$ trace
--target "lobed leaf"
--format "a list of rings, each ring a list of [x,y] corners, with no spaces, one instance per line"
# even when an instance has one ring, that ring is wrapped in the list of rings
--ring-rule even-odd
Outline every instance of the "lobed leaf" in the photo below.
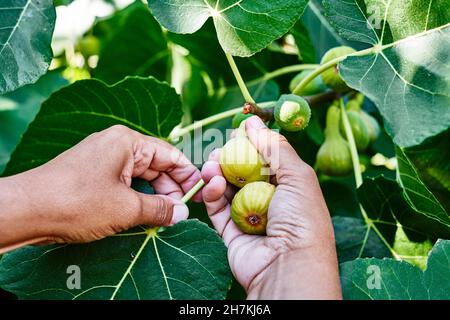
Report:
[[[218,39],[223,49],[232,55],[244,57],[252,55],[268,46],[272,42],[288,32],[302,14],[307,4],[306,0],[280,0],[276,1],[264,0],[162,0],[149,0],[148,4],[152,12],[161,25],[174,33],[193,33],[199,30],[210,17],[213,19]]]
[[[43,247],[27,247],[6,255],[0,261],[0,286],[6,290],[16,294],[20,299],[108,299],[115,300],[134,299],[138,300],[157,299],[224,299],[231,283],[231,273],[227,263],[226,248],[216,232],[197,220],[188,220],[166,229],[146,229],[140,228],[95,242],[81,245],[58,245]],[[80,277],[79,287],[75,287],[76,281],[71,282],[70,276],[74,270],[78,270]]]
[[[397,261],[390,259],[359,259],[341,264],[341,280],[344,298],[352,300],[397,300],[450,299],[450,260],[450,240],[439,240],[434,246],[429,255],[428,260],[427,267],[424,272],[408,263],[401,261]]]
[[[324,3],[328,19],[341,35],[350,40],[369,44],[372,48],[349,57],[339,64],[340,73],[349,86],[364,93],[375,103],[384,119],[386,129],[398,146],[408,147],[420,144],[427,138],[445,131],[450,125],[450,22],[450,12],[442,7],[449,5],[448,1],[427,3],[415,0],[386,2],[370,0],[333,1],[325,0]]]

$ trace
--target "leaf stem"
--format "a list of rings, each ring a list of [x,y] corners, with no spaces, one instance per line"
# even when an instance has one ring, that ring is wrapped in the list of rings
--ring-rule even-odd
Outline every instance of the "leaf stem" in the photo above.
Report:
[[[202,179],[200,179],[182,198],[181,201],[185,203],[187,203],[196,193],[202,189],[205,184],[204,180]]]
[[[243,79],[235,62],[233,56],[226,52],[225,53],[226,57],[228,61],[234,75],[236,79],[241,92],[246,102],[253,103],[251,104],[256,104],[255,100],[252,97]]]
[[[355,179],[356,183],[356,188],[358,188],[362,185],[363,181],[360,165],[358,153],[354,137],[347,114],[343,99],[341,97],[340,101],[341,115],[348,143],[349,143],[353,166]]]
[[[349,54],[333,59],[326,63],[320,65],[312,72],[299,83],[292,93],[297,95],[314,79],[325,71],[333,67],[350,56],[362,56],[370,54],[376,52],[378,48],[373,47],[366,49]]]
[[[346,58],[346,56],[342,56],[334,59],[324,64],[320,65],[300,82],[295,88],[292,92],[294,94],[300,95],[300,92],[314,79],[325,71],[333,67],[338,63]]]
[[[172,142],[176,142],[182,136],[189,133],[194,130],[213,123],[233,116],[243,111],[243,107],[238,107],[214,115],[195,122],[185,127],[176,129],[170,135],[168,140]],[[273,106],[274,100],[269,102],[264,102],[259,104],[259,108],[267,108]]]
[[[261,77],[253,80],[249,83],[258,82],[262,80],[265,81],[271,80],[277,77],[292,73],[299,72],[305,70],[313,70],[315,69],[320,65],[316,64],[296,64],[298,65],[293,65],[274,70],[265,74]]]
[[[340,99],[341,114],[347,140],[349,142],[356,184],[356,188],[358,188],[362,185],[363,181],[358,154],[355,141],[347,114],[343,99]],[[400,256],[398,255],[379,230],[372,219],[368,217],[368,216],[363,206],[359,204],[360,209],[364,220],[368,228],[366,236],[368,236],[368,231],[369,233],[371,228],[378,236],[391,253],[393,257],[397,260],[401,260]],[[364,248],[362,247],[360,252],[360,256],[363,252]],[[365,245],[365,242],[362,244]]]

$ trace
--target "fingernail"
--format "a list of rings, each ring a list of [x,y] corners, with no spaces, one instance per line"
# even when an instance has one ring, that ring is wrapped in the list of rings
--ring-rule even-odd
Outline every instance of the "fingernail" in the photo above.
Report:
[[[173,214],[172,218],[171,225],[173,225],[179,222],[187,219],[189,215],[189,212],[187,206],[183,204],[178,204],[174,206],[173,210]]]
[[[246,124],[251,128],[255,129],[259,129],[266,128],[266,126],[259,116],[253,116],[248,119],[247,118]]]

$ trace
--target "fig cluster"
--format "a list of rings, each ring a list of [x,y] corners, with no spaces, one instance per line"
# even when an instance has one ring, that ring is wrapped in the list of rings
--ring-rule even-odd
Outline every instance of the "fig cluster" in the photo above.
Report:
[[[316,168],[324,174],[331,176],[344,176],[351,173],[353,167],[349,144],[346,135],[343,120],[338,102],[336,102],[328,108],[326,119],[325,139],[317,154],[316,163]],[[361,108],[364,101],[364,96],[358,92],[355,97],[349,100],[346,106],[346,112],[355,142],[358,151],[364,151],[372,144],[376,141],[380,133],[380,127],[376,119]]]
[[[348,143],[340,133],[340,109],[335,105],[333,105],[328,108],[326,119],[325,139],[317,154],[316,165],[317,169],[324,174],[332,176],[344,176],[352,172],[352,162],[350,148]]]
[[[235,137],[229,140],[221,150],[220,161],[220,166],[223,174],[226,180],[240,189],[233,198],[231,208],[231,218],[238,228],[242,231],[248,234],[265,234],[268,217],[267,215],[270,202],[275,191],[275,187],[269,183],[269,171],[262,157],[257,150],[249,140],[245,131],[245,122],[244,120],[236,131]]]

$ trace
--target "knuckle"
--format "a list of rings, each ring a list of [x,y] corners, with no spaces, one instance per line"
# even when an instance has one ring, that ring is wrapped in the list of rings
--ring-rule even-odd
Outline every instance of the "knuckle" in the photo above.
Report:
[[[317,177],[315,170],[309,165],[306,163],[302,162],[302,165],[300,166],[299,175],[303,177],[303,179],[308,180],[315,180]]]
[[[288,142],[287,138],[283,135],[279,133],[274,132],[275,136],[276,134],[276,138],[277,138],[279,143],[282,144],[288,143]]]
[[[131,132],[131,129],[123,125],[115,125],[111,127],[107,129],[106,128],[106,133],[110,138],[115,139],[127,137]]]
[[[167,225],[170,223],[172,206],[164,199],[160,197],[155,197],[154,206],[154,223],[160,225]]]

